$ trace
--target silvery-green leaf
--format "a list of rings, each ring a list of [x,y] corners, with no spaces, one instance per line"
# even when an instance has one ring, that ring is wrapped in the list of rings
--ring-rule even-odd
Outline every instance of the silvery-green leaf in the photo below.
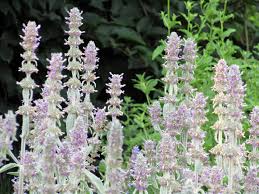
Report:
[[[1,167],[0,169],[0,173],[2,173],[16,167],[19,167],[19,165],[15,163],[11,163],[7,164]]]
[[[19,172],[8,172],[7,174],[15,176],[19,176]]]
[[[105,190],[104,186],[102,182],[99,178],[89,171],[87,170],[85,170],[85,174],[93,185],[95,186],[98,191],[99,194],[105,194]]]

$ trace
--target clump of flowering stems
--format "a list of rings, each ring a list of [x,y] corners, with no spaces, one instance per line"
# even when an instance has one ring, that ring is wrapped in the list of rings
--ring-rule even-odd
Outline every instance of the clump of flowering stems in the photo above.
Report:
[[[158,179],[160,186],[160,193],[176,193],[181,191],[181,185],[185,177],[184,169],[189,165],[194,165],[194,179],[188,179],[192,184],[198,193],[201,187],[198,183],[198,179],[202,169],[202,164],[207,157],[202,147],[205,134],[200,128],[206,121],[205,113],[206,99],[201,93],[195,93],[195,89],[191,86],[191,82],[193,79],[193,74],[196,55],[196,45],[192,39],[183,40],[174,32],[172,32],[167,41],[164,67],[166,71],[166,75],[163,79],[165,83],[165,95],[162,99],[163,108],[161,106],[161,102],[157,101],[154,102],[149,109],[152,124],[155,130],[159,131],[161,135],[161,140],[157,147],[157,164],[159,168],[158,172],[163,173]],[[183,46],[183,57],[180,56],[181,46]]]
[[[213,127],[215,130],[215,139],[218,144],[212,149],[212,153],[216,154],[216,160],[217,166],[213,167],[208,165],[208,155],[203,148],[204,139],[207,134],[200,128],[206,121],[206,99],[203,94],[195,92],[190,83],[193,78],[193,71],[195,56],[195,44],[190,39],[184,40],[183,57],[179,56],[181,39],[173,32],[168,39],[165,59],[167,60],[164,66],[167,72],[164,79],[165,83],[165,96],[162,102],[154,101],[149,110],[152,124],[155,130],[159,131],[161,135],[161,139],[157,147],[157,177],[160,193],[205,193],[202,187],[207,187],[210,193],[223,193],[221,192],[233,193],[241,191],[244,178],[242,170],[245,157],[244,150],[244,145],[240,145],[240,141],[243,136],[242,127],[243,111],[245,88],[241,79],[241,74],[237,65],[233,65],[228,67],[223,59],[215,67],[215,73],[213,90],[217,93],[213,101],[216,115],[218,115],[218,120]],[[252,187],[251,184],[252,180],[258,180],[257,173],[259,169],[252,166],[251,169],[247,174],[246,182],[243,186],[246,191],[245,185]],[[249,143],[255,147],[257,141],[253,140],[257,130],[255,123],[256,108],[252,114],[252,131]],[[253,150],[249,155],[252,159],[258,157]],[[227,180],[227,184],[222,181],[226,175]],[[181,62],[184,58],[185,62]],[[255,190],[255,186],[251,190]]]
[[[219,120],[213,125],[216,130],[215,139],[218,144],[215,148],[212,149],[212,153],[217,154],[217,165],[222,168],[226,174],[228,178],[227,192],[234,193],[240,190],[239,185],[239,181],[243,178],[242,169],[243,164],[244,160],[244,147],[240,144],[240,140],[243,136],[242,127],[243,112],[242,111],[244,104],[245,87],[241,79],[241,74],[239,69],[237,65],[227,66],[225,61],[220,60],[215,68],[216,72],[214,90],[219,93],[215,96],[214,101],[215,113],[219,115]]]
[[[92,104],[90,98],[90,94],[95,92],[95,72],[98,60],[97,55],[98,49],[91,40],[86,47],[82,55],[79,45],[84,42],[80,39],[81,13],[77,8],[73,8],[69,12],[68,22],[69,28],[68,32],[69,36],[65,44],[70,46],[68,53],[68,64],[66,68],[70,71],[72,75],[65,84],[63,78],[62,71],[65,67],[65,60],[62,53],[52,53],[49,62],[47,79],[42,88],[41,99],[37,99],[33,101],[33,95],[32,91],[36,85],[30,75],[36,71],[37,59],[35,51],[39,44],[40,39],[38,33],[39,26],[34,22],[29,22],[24,26],[21,46],[26,50],[22,55],[23,60],[21,69],[19,70],[25,72],[26,76],[19,84],[23,89],[23,104],[17,112],[23,116],[21,142],[21,149],[19,161],[12,153],[12,142],[16,140],[15,136],[17,127],[15,115],[9,111],[4,118],[0,119],[0,153],[1,164],[4,160],[8,160],[7,155],[11,157],[15,163],[10,163],[2,167],[0,172],[19,166],[18,177],[13,180],[15,193],[21,194],[28,192],[33,194],[44,193],[67,193],[65,194],[92,192],[105,193],[104,185],[100,179],[92,173],[97,171],[93,164],[100,150],[100,137],[106,127],[106,108],[95,108]],[[121,114],[119,105],[117,100],[122,91],[118,95],[117,84],[121,79],[121,75],[113,75],[115,86],[109,90],[112,97],[109,103],[111,105],[109,111],[113,117],[111,127],[116,128],[115,133],[119,132],[119,138],[122,137],[122,129],[117,117]],[[68,87],[67,101],[59,94],[64,87]],[[61,129],[61,123],[66,121],[66,135]],[[66,102],[67,107],[62,107],[61,102]],[[114,184],[119,181],[113,180]],[[122,138],[119,143],[122,144]],[[121,152],[121,148],[117,149]],[[120,155],[117,159],[121,159]]]
[[[202,93],[196,92],[191,83],[194,78],[194,72],[196,53],[196,43],[190,39],[182,40],[174,31],[168,38],[164,66],[166,73],[163,79],[165,83],[164,96],[159,100],[154,101],[149,108],[151,122],[154,129],[160,133],[161,139],[157,142],[150,140],[145,141],[142,150],[137,146],[133,148],[129,163],[128,169],[123,169],[123,127],[120,121],[122,100],[120,99],[123,92],[122,75],[111,74],[106,92],[111,96],[104,108],[95,108],[91,101],[91,94],[95,92],[96,70],[98,66],[98,49],[93,41],[89,42],[82,53],[79,46],[84,42],[80,37],[82,32],[79,28],[82,24],[81,11],[74,7],[68,13],[69,36],[65,44],[70,46],[67,56],[67,65],[62,53],[50,53],[47,78],[42,88],[41,98],[33,100],[33,90],[36,85],[30,74],[37,72],[37,57],[35,51],[39,45],[40,40],[38,31],[40,27],[33,21],[24,26],[21,45],[25,51],[21,56],[23,60],[20,70],[25,73],[25,78],[18,83],[22,88],[22,105],[16,113],[22,115],[21,151],[18,159],[12,152],[12,144],[16,139],[17,126],[16,115],[10,111],[0,120],[0,173],[18,167],[18,171],[11,173],[17,175],[13,180],[15,193],[22,194],[26,193],[35,194],[45,193],[50,194],[60,193],[69,194],[94,193],[103,194],[118,194],[130,191],[135,194],[146,194],[150,192],[164,194],[207,193],[211,194],[222,193],[242,193],[253,194],[258,193],[259,177],[258,160],[259,114],[259,108],[255,107],[250,115],[250,123],[249,138],[245,143],[241,144],[243,133],[242,127],[245,87],[241,79],[241,73],[237,65],[228,66],[224,60],[220,60],[215,67],[214,85],[213,89],[216,94],[213,100],[214,112],[218,117],[213,127],[217,144],[210,152],[216,156],[216,165],[212,166],[208,161],[208,153],[204,151],[203,145],[206,134],[202,129],[202,125],[206,122],[206,103],[207,99]],[[105,157],[105,175],[101,177],[95,175],[98,171],[98,159],[102,149],[101,138],[105,133],[108,128],[106,150]],[[62,70],[66,68],[71,72],[71,77],[64,84]],[[61,91],[67,87],[67,98],[61,97]],[[245,144],[252,149],[249,153],[245,155]],[[13,163],[3,164],[12,158]],[[65,121],[65,129],[60,128]],[[246,167],[245,159],[248,159]]]

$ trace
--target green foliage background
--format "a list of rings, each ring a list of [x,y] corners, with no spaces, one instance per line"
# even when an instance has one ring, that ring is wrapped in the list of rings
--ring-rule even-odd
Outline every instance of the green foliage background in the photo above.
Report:
[[[104,84],[107,80],[108,72],[119,73],[124,73],[125,93],[124,120],[125,127],[124,131],[125,137],[125,157],[127,158],[132,147],[147,138],[159,139],[158,135],[151,129],[147,114],[147,105],[161,94],[162,83],[160,81],[162,74],[161,64],[163,63],[163,56],[164,40],[170,31],[175,31],[184,38],[193,37],[198,43],[199,53],[195,75],[196,79],[193,85],[210,99],[215,95],[211,92],[213,68],[218,59],[225,58],[229,64],[238,64],[243,71],[243,78],[247,86],[246,113],[250,111],[253,105],[259,105],[259,70],[258,57],[259,47],[258,43],[259,37],[259,0],[208,0],[190,1],[172,0],[168,8],[168,0],[52,0],[0,0],[0,112],[3,113],[10,109],[16,110],[21,102],[20,88],[15,83],[24,77],[18,70],[22,60],[20,56],[22,50],[19,44],[22,24],[30,20],[34,20],[41,25],[40,35],[42,36],[41,44],[38,51],[39,61],[38,67],[40,71],[34,77],[39,86],[45,81],[47,59],[51,52],[67,52],[67,47],[63,46],[65,35],[64,36],[66,11],[74,6],[78,6],[84,13],[83,38],[86,44],[89,40],[94,40],[100,49],[100,64],[98,72],[100,78],[97,83],[98,93],[94,94],[93,101],[100,106],[104,105],[106,98]],[[209,121],[204,128],[209,134],[204,147],[209,150],[214,144],[213,133],[210,127],[216,119],[212,111],[211,101],[207,107],[211,110],[208,114]],[[12,193],[10,183],[11,177],[5,174],[0,176],[0,194]],[[15,147],[15,154],[18,154],[18,143]],[[37,90],[35,97],[40,94]],[[244,122],[245,130],[248,127]]]

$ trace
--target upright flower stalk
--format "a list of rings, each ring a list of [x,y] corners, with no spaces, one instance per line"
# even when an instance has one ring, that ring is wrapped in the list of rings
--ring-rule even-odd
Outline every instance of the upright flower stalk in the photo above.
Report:
[[[118,118],[118,117],[122,115],[121,108],[121,104],[122,100],[120,99],[120,95],[123,94],[123,90],[121,89],[124,85],[121,84],[122,78],[122,73],[121,75],[115,74],[111,74],[110,81],[111,82],[106,85],[108,86],[107,93],[110,94],[110,98],[107,102],[108,106],[108,113],[112,118],[111,122],[110,123],[110,129],[108,133],[107,139],[108,145],[107,144],[106,167],[106,184],[105,182],[107,192],[109,193],[110,188],[114,188],[113,185],[117,183],[111,181],[116,179],[112,178],[111,180],[111,176],[119,176],[120,171],[119,173],[118,169],[121,169],[123,160],[122,157],[123,134],[122,128],[123,130],[123,128]],[[121,192],[123,191],[119,191],[119,193]],[[117,189],[120,190],[121,188]]]
[[[50,64],[47,68],[48,68],[48,77],[45,83],[44,88],[48,91],[48,95],[43,98],[48,102],[47,119],[47,130],[45,134],[45,138],[43,144],[45,145],[42,151],[42,162],[41,166],[42,174],[42,188],[39,190],[47,194],[52,194],[57,192],[56,181],[56,175],[57,177],[56,168],[56,157],[57,147],[60,143],[59,135],[61,135],[61,131],[59,127],[58,128],[58,123],[62,115],[62,111],[60,109],[60,104],[64,99],[60,96],[60,92],[63,87],[62,82],[63,75],[60,73],[63,69],[63,64],[65,60],[63,58],[61,53],[51,53],[51,59],[47,59]]]
[[[164,57],[165,61],[163,65],[166,71],[166,74],[163,80],[165,83],[164,91],[165,93],[164,99],[165,105],[163,109],[163,111],[169,111],[166,109],[172,109],[172,106],[175,105],[177,97],[178,91],[178,85],[177,87],[178,81],[178,75],[177,70],[179,69],[179,65],[178,62],[180,59],[179,55],[180,51],[181,41],[180,37],[174,32],[172,32],[168,38],[166,43],[166,47],[165,51],[166,53]]]
[[[180,67],[181,71],[181,75],[179,79],[181,80],[182,84],[181,88],[180,88],[182,96],[179,96],[179,99],[182,99],[182,104],[183,106],[187,106],[186,108],[188,109],[190,104],[193,97],[194,96],[192,96],[195,90],[192,86],[191,83],[194,79],[195,62],[197,49],[196,51],[196,44],[193,39],[189,38],[188,39],[184,39],[182,42],[183,48],[182,52],[183,52],[182,60],[184,60],[184,62]],[[183,158],[185,154],[186,154],[188,138],[188,130],[189,126],[185,125],[182,128],[181,137],[181,141],[183,144]],[[186,110],[187,115],[188,114],[188,110]]]
[[[158,178],[158,179],[160,186],[160,194],[169,194],[173,192],[177,192],[180,191],[180,185],[177,181],[175,175],[177,169],[178,171],[177,156],[176,147],[176,143],[175,139],[172,139],[170,134],[166,132],[165,131],[162,135],[161,141],[159,142],[157,150],[157,161],[159,172],[161,172],[162,176]]]
[[[250,115],[250,122],[251,126],[250,131],[249,129],[250,134],[249,138],[246,143],[252,147],[252,151],[248,154],[249,164],[247,173],[245,177],[244,184],[244,190],[246,194],[255,194],[258,192],[259,188],[259,176],[258,178],[259,168],[258,164],[259,158],[259,111],[259,107],[257,106],[258,107],[254,107]]]
[[[194,79],[195,60],[197,56],[196,55],[197,50],[196,49],[196,44],[193,40],[189,38],[190,39],[185,39],[183,42],[183,54],[182,59],[185,60],[185,63],[181,66],[180,67],[182,71],[182,75],[181,75],[180,79],[183,83],[183,87],[181,88],[182,94],[184,94],[187,101],[190,99],[192,92],[193,94],[194,89],[191,85],[191,83]]]
[[[241,79],[241,73],[237,65],[233,65],[229,67],[226,66],[225,62],[221,60],[217,65],[215,69],[216,69],[215,81],[214,89],[219,92],[215,98],[214,97],[214,102],[217,107],[216,112],[219,116],[219,120],[213,125],[216,130],[216,140],[218,143],[218,145],[212,149],[212,153],[216,154],[218,158],[217,161],[219,166],[222,167],[228,178],[228,186],[227,188],[229,193],[233,193],[239,190],[238,183],[242,176],[242,165],[244,158],[244,149],[242,145],[240,145],[240,140],[243,136],[242,127],[243,112],[242,110],[244,103],[245,88]],[[224,141],[222,137],[224,133]],[[223,92],[227,91],[227,93]]]
[[[162,113],[162,109],[159,101],[154,101],[150,107],[148,108],[150,117],[151,123],[153,127],[156,131],[161,132],[161,130],[160,126],[162,118],[161,119]]]
[[[202,93],[197,93],[191,104],[191,112],[190,129],[188,132],[189,137],[191,137],[191,141],[189,146],[188,147],[188,155],[190,155],[191,162],[194,164],[194,173],[195,179],[193,184],[196,191],[197,191],[201,190],[201,186],[199,183],[199,177],[201,174],[203,165],[207,160],[207,155],[203,148],[204,139],[205,137],[205,133],[201,128],[202,125],[207,121],[206,116],[206,109],[205,111],[206,103],[206,99]]]
[[[22,66],[19,70],[26,74],[25,78],[18,83],[22,88],[23,105],[19,107],[18,113],[22,115],[22,124],[21,145],[20,156],[21,160],[24,157],[27,137],[29,133],[30,127],[30,121],[34,110],[31,103],[33,96],[33,90],[36,86],[35,81],[31,78],[31,74],[38,71],[36,67],[38,58],[37,57],[35,51],[38,47],[40,38],[38,32],[40,25],[37,26],[35,22],[29,21],[27,25],[23,24],[23,33],[25,34],[20,37],[24,40],[20,43],[24,50],[24,53],[20,55],[23,59]],[[23,183],[24,185],[24,170],[22,165],[20,165],[19,172],[19,179],[18,194],[24,194]]]
[[[214,113],[218,115],[218,119],[213,126],[215,130],[215,140],[217,144],[211,151],[212,153],[216,155],[216,161],[218,166],[222,168],[223,166],[222,150],[223,138],[223,133],[226,127],[226,118],[225,116],[227,112],[227,108],[226,105],[227,101],[227,97],[228,71],[228,67],[225,60],[221,59],[217,64],[215,67],[214,85],[212,89],[216,92],[216,94],[213,100]]]
[[[90,124],[89,121],[90,117],[93,117],[92,112],[94,107],[93,106],[90,99],[90,95],[95,92],[95,81],[98,77],[96,75],[95,71],[98,67],[98,63],[99,59],[97,56],[98,49],[93,41],[88,41],[90,42],[86,45],[88,46],[84,48],[83,59],[83,70],[84,72],[82,76],[83,82],[82,92],[85,94],[82,104],[87,123]]]
[[[133,178],[133,185],[135,188],[134,192],[132,193],[134,194],[138,192],[140,194],[148,194],[147,188],[149,183],[148,182],[148,178],[150,177],[151,173],[151,169],[148,163],[148,161],[146,157],[144,156],[142,152],[138,152],[136,155],[135,161],[134,159],[132,162],[131,175]]]
[[[250,164],[250,166],[256,166],[256,162],[258,161],[259,157],[258,151],[259,147],[259,107],[257,106],[255,107],[254,107],[250,115],[250,122],[251,126],[250,131],[249,129],[250,134],[249,138],[246,143],[252,146],[252,150],[249,154]]]
[[[83,42],[83,41],[80,37],[80,35],[84,32],[79,29],[82,24],[82,12],[77,8],[73,8],[68,12],[69,16],[67,18],[66,16],[67,23],[69,27],[69,30],[65,32],[69,35],[69,36],[65,43],[67,45],[69,45],[69,51],[65,54],[68,58],[68,62],[67,69],[71,72],[72,76],[67,82],[66,85],[68,88],[67,94],[68,100],[69,101],[68,106],[66,110],[68,114],[66,121],[66,126],[67,132],[72,129],[73,126],[76,119],[79,114],[80,110],[80,97],[81,97],[80,93],[81,83],[79,79],[80,79],[80,75],[79,74],[82,69],[82,59],[81,57],[82,53],[79,47]]]
[[[16,139],[17,125],[16,120],[16,116],[12,111],[8,111],[7,115],[6,113],[4,119],[1,115],[0,120],[0,165],[2,165],[2,162],[6,160],[7,160],[7,155],[8,155],[18,164],[19,162],[15,156],[13,155],[12,150],[13,148],[12,143],[18,139]]]

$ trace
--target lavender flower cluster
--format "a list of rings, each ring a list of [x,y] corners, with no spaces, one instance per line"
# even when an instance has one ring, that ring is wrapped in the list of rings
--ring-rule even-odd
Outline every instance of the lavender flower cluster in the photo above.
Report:
[[[68,13],[67,22],[68,26],[66,44],[69,48],[66,54],[58,53],[51,53],[49,62],[47,78],[41,89],[41,98],[34,100],[33,91],[38,86],[31,77],[32,73],[37,73],[37,59],[36,51],[40,43],[39,31],[40,26],[31,21],[24,25],[21,45],[25,52],[21,56],[23,60],[20,70],[25,73],[25,78],[18,83],[21,87],[23,100],[21,105],[16,113],[10,111],[0,118],[0,173],[18,167],[13,180],[14,193],[47,194],[62,193],[66,194],[93,193],[104,194],[137,193],[142,194],[153,193],[168,194],[207,193],[211,194],[226,193],[241,193],[254,194],[259,192],[259,168],[258,164],[259,156],[259,107],[255,107],[250,115],[250,125],[249,138],[243,143],[244,132],[242,127],[245,90],[245,86],[241,78],[241,73],[237,65],[228,66],[222,58],[215,67],[214,85],[212,89],[216,94],[213,100],[214,112],[218,118],[214,125],[216,146],[208,152],[203,149],[204,140],[207,134],[202,128],[206,121],[206,111],[207,98],[193,87],[196,54],[197,50],[195,42],[191,39],[182,39],[173,31],[167,40],[165,54],[164,96],[153,102],[149,108],[150,120],[154,129],[160,134],[161,138],[158,142],[147,139],[142,147],[134,146],[127,168],[123,163],[123,126],[119,118],[123,115],[121,96],[124,92],[122,83],[123,75],[111,74],[108,82],[106,91],[110,96],[106,106],[102,108],[95,107],[91,101],[91,94],[95,93],[98,63],[98,49],[93,41],[89,42],[82,52],[80,45],[84,43],[81,38],[82,12],[77,8],[72,8]],[[22,119],[20,140],[21,148],[18,158],[13,153],[13,142],[17,141],[16,134],[18,126],[15,115],[21,115]],[[105,175],[98,171],[99,159],[105,156]],[[62,81],[65,77],[62,72],[65,68],[71,74],[66,82]],[[208,160],[211,155],[215,155],[215,166]],[[101,141],[106,134],[107,140],[107,146],[103,145]],[[62,90],[67,92],[66,98],[61,96]],[[12,159],[14,163],[6,163]]]

